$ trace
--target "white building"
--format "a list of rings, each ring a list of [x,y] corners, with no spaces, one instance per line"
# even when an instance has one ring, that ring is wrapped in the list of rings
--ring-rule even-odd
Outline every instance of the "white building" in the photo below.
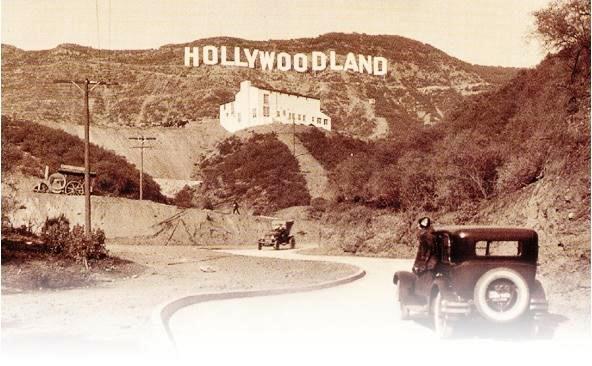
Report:
[[[313,125],[331,131],[331,118],[320,111],[320,98],[255,86],[247,80],[240,83],[240,91],[235,96],[235,100],[220,106],[219,113],[221,126],[230,132],[234,132],[249,127],[274,123]]]

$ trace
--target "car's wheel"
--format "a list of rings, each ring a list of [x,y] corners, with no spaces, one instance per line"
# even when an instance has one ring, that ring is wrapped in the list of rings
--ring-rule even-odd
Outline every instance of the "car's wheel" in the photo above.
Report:
[[[517,319],[527,310],[530,300],[530,294],[528,284],[522,275],[516,271],[508,268],[495,268],[484,273],[477,282],[474,289],[474,299],[475,305],[480,314],[486,319],[498,323],[506,323]]]
[[[290,247],[292,249],[296,248],[295,247],[295,238],[293,237],[291,237],[289,241]]]
[[[409,288],[405,285],[401,279],[397,279],[395,283],[396,284],[395,291],[395,299],[399,302],[400,314],[400,320],[408,320],[411,318],[409,309],[404,302],[408,297],[409,292]]]
[[[258,246],[258,250],[261,250],[262,249],[262,245],[259,241]]]
[[[411,319],[410,312],[407,306],[406,306],[401,302],[399,302],[400,306],[400,319],[403,320],[409,320]]]
[[[279,245],[280,247],[279,241],[276,241],[274,246],[275,250],[279,250]]]
[[[49,189],[49,188],[47,184],[42,182],[37,186],[34,188],[34,192],[43,193],[47,193]]]
[[[453,328],[450,320],[446,319],[445,315],[442,311],[442,297],[439,291],[436,296],[433,298],[431,307],[433,319],[434,330],[439,339],[446,339],[451,337],[453,333]]]

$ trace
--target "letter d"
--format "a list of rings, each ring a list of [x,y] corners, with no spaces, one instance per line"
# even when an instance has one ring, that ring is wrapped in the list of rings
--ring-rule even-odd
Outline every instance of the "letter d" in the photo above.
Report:
[[[321,71],[325,69],[326,69],[327,63],[327,56],[325,53],[317,51],[313,51],[312,54],[312,61],[311,59],[312,66],[312,70],[315,71]]]
[[[386,75],[387,73],[387,59],[383,57],[374,57],[373,61],[373,65],[374,75],[379,76]]]

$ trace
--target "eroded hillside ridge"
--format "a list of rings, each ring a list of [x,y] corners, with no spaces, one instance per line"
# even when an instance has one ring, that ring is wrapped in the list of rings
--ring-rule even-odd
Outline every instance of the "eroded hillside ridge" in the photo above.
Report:
[[[2,45],[2,112],[16,118],[40,121],[79,123],[82,103],[78,90],[72,86],[52,84],[55,79],[97,78],[117,81],[121,86],[95,89],[91,97],[92,119],[95,124],[127,126],[167,126],[179,121],[192,121],[217,117],[219,105],[232,99],[242,80],[249,80],[272,88],[289,90],[296,93],[316,95],[322,99],[322,109],[332,117],[334,128],[363,137],[382,136],[386,130],[395,131],[398,124],[438,122],[462,97],[494,88],[513,76],[515,69],[471,65],[454,58],[429,45],[401,37],[330,33],[314,38],[286,40],[254,41],[226,37],[204,39],[185,44],[165,45],[158,49],[108,51],[68,44],[62,44],[53,49],[40,51],[26,51],[7,45]],[[388,60],[389,72],[383,77],[352,72],[338,72],[327,70],[321,72],[271,71],[217,65],[193,67],[184,67],[184,47],[205,45],[251,48],[266,51],[280,50],[289,53],[336,52],[338,62],[343,63],[348,53],[381,55]]]

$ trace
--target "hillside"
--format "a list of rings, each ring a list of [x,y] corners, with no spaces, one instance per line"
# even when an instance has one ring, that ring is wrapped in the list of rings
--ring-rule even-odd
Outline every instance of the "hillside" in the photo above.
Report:
[[[270,214],[278,210],[292,206],[307,205],[311,199],[305,178],[300,171],[299,163],[285,144],[280,141],[276,133],[270,133],[262,134],[254,133],[243,139],[235,136],[225,139],[218,144],[216,153],[202,160],[199,165],[199,180],[204,180],[199,196],[203,196],[214,207],[221,205],[229,206],[236,200],[242,206],[247,206],[255,214]]]
[[[309,215],[326,223],[326,230],[323,234],[325,253],[339,253],[346,251],[366,255],[413,256],[415,249],[415,219],[427,214],[442,224],[456,224],[469,223],[524,226],[536,229],[540,240],[540,273],[554,311],[565,313],[575,312],[585,323],[590,321],[590,57],[581,58],[578,68],[573,72],[573,53],[567,50],[550,56],[534,69],[521,72],[500,89],[474,97],[451,111],[447,120],[438,126],[411,131],[400,141],[364,143],[343,137],[312,133],[299,135],[312,153],[328,169],[332,185],[336,191],[336,202],[319,202],[309,210]]]
[[[4,116],[2,116],[2,170],[3,180],[9,176],[20,175],[32,177],[43,178],[45,166],[49,166],[49,174],[55,173],[62,164],[78,166],[84,166],[84,145],[81,139],[58,129],[50,128],[33,122],[20,120],[16,121]],[[91,170],[97,173],[94,183],[93,194],[134,198],[139,198],[139,171],[134,165],[127,162],[125,158],[101,147],[91,143],[90,150],[90,158]],[[160,193],[160,188],[150,175],[146,174],[144,178],[144,198],[158,202],[163,202],[167,199]],[[34,183],[27,187],[20,187],[28,191],[32,191]]]
[[[322,107],[333,119],[334,129],[363,137],[383,137],[409,124],[438,122],[457,103],[465,96],[493,89],[513,76],[517,70],[513,69],[472,65],[454,58],[426,44],[397,36],[331,33],[310,39],[251,41],[233,38],[214,38],[199,40],[186,44],[165,45],[158,49],[117,51],[99,50],[71,44],[62,44],[53,49],[40,51],[26,51],[7,45],[2,45],[2,105],[4,114],[28,120],[79,123],[81,104],[80,91],[73,86],[52,84],[54,79],[104,79],[117,81],[121,86],[96,88],[92,93],[91,104],[94,124],[125,126],[162,126],[185,120],[194,121],[217,117],[218,106],[233,96],[242,80],[249,79],[260,84],[304,94],[318,95],[322,100]],[[290,53],[334,50],[342,63],[347,52],[385,56],[389,62],[389,74],[383,78],[365,74],[336,72],[327,70],[315,73],[284,72],[222,66],[183,67],[183,47],[209,45],[281,51]],[[376,99],[375,106],[369,103],[370,98]]]

